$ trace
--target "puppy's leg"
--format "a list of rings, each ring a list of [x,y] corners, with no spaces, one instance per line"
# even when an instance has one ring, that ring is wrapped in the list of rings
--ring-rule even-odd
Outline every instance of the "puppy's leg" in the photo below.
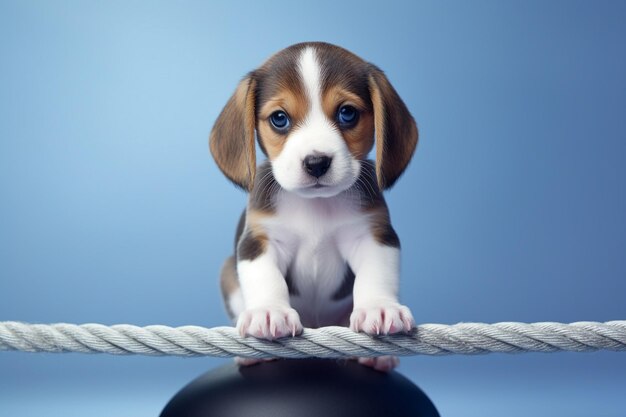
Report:
[[[231,255],[225,262],[222,268],[220,276],[220,285],[223,298],[227,312],[231,320],[236,321],[236,318],[245,310],[245,306],[237,274],[235,257]],[[234,358],[235,363],[241,366],[249,366],[259,363],[274,360],[272,359],[263,359],[239,357]]]
[[[239,244],[237,270],[241,289],[246,309],[239,315],[236,326],[242,336],[249,335],[260,338],[271,340],[287,336],[294,336],[302,332],[302,327],[299,315],[290,305],[287,284],[278,266],[278,260],[275,249],[267,240],[259,242],[249,242],[256,237],[247,234]]]
[[[363,332],[374,335],[391,334],[410,331],[414,326],[414,320],[408,307],[401,305],[398,300],[399,272],[400,256],[399,247],[391,246],[380,243],[371,236],[363,236],[352,246],[344,247],[347,259],[356,276],[353,290],[354,308],[350,318],[350,328],[356,332]],[[399,361],[397,357],[389,356],[374,358],[361,358],[359,362],[382,371],[388,371],[398,365]]]
[[[348,260],[356,276],[353,290],[354,308],[350,318],[350,327],[355,331],[362,331],[369,334],[390,334],[410,331],[414,326],[414,320],[408,307],[401,305],[398,300],[399,273],[400,255],[399,248],[382,244],[368,236],[361,239],[351,253]]]

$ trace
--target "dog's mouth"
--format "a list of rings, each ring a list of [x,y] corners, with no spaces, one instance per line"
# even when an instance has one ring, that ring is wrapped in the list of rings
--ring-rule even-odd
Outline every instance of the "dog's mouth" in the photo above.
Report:
[[[319,180],[316,181],[299,187],[299,188],[292,190],[297,194],[306,198],[316,198],[320,197],[325,198],[332,197],[346,190],[351,184],[347,187],[341,183],[330,183],[320,182]]]
[[[340,171],[333,172],[316,178],[312,175],[300,176],[300,178],[286,178],[285,184],[280,184],[285,191],[292,192],[302,197],[311,198],[323,197],[325,198],[332,197],[350,188],[356,180],[359,172],[358,165],[355,170],[357,173]],[[275,177],[279,183],[282,172],[278,171],[275,175]]]
[[[337,190],[335,184],[327,184],[321,183],[318,181],[313,183],[302,186],[295,190],[294,191],[298,194],[304,197],[310,198],[317,197],[330,197],[336,194],[341,190]]]
[[[319,180],[315,182],[310,184],[305,185],[300,188],[303,190],[313,189],[317,189],[326,188],[332,186],[332,184],[324,184],[319,182]]]

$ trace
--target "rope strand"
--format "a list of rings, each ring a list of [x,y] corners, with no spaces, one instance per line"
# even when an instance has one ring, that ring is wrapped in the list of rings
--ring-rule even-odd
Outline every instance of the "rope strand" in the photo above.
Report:
[[[316,329],[305,329],[300,336],[270,341],[240,336],[233,327],[206,328],[195,326],[172,327],[157,325],[142,327],[125,324],[110,326],[99,324],[34,324],[6,321],[0,323],[0,351],[104,353],[119,355],[159,355],[270,358],[303,358],[307,357],[332,358],[371,357],[385,355],[409,356],[414,355],[436,355],[573,351],[578,352],[602,350],[626,351],[626,321],[559,323],[550,322],[530,323],[505,322],[492,324],[476,323],[461,323],[453,325],[431,324],[418,325],[411,333],[386,336],[371,336],[361,333],[355,333],[346,327],[327,327]]]

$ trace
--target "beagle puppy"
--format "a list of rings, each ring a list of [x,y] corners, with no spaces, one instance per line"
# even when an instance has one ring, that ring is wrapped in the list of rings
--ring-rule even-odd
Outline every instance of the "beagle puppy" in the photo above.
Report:
[[[249,200],[236,231],[234,255],[227,259],[221,272],[221,288],[226,308],[241,334],[269,340],[299,334],[303,328],[336,325],[348,326],[355,331],[376,335],[409,331],[415,325],[410,310],[398,301],[400,241],[390,222],[389,212],[382,191],[391,187],[406,168],[418,143],[418,129],[406,106],[380,69],[342,48],[327,43],[311,42],[293,45],[273,55],[259,68],[245,76],[215,122],[209,139],[211,152],[222,173],[236,185],[249,192]],[[397,358],[383,357],[360,361],[379,370],[391,369],[398,363]],[[267,160],[257,167],[254,135]],[[375,163],[366,158],[376,143]]]

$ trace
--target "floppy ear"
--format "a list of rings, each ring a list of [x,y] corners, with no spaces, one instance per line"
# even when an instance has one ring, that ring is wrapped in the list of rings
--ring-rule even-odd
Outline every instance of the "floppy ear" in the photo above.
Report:
[[[412,156],[418,141],[418,132],[416,123],[402,100],[381,70],[373,66],[369,79],[369,88],[374,110],[374,118],[376,142],[376,173],[379,186],[381,190],[390,188],[406,168]]]
[[[255,138],[255,92],[256,82],[252,75],[247,75],[239,84],[236,90],[219,115],[210,134],[209,142],[211,152],[220,170],[236,185],[246,190],[251,191],[256,171]]]

